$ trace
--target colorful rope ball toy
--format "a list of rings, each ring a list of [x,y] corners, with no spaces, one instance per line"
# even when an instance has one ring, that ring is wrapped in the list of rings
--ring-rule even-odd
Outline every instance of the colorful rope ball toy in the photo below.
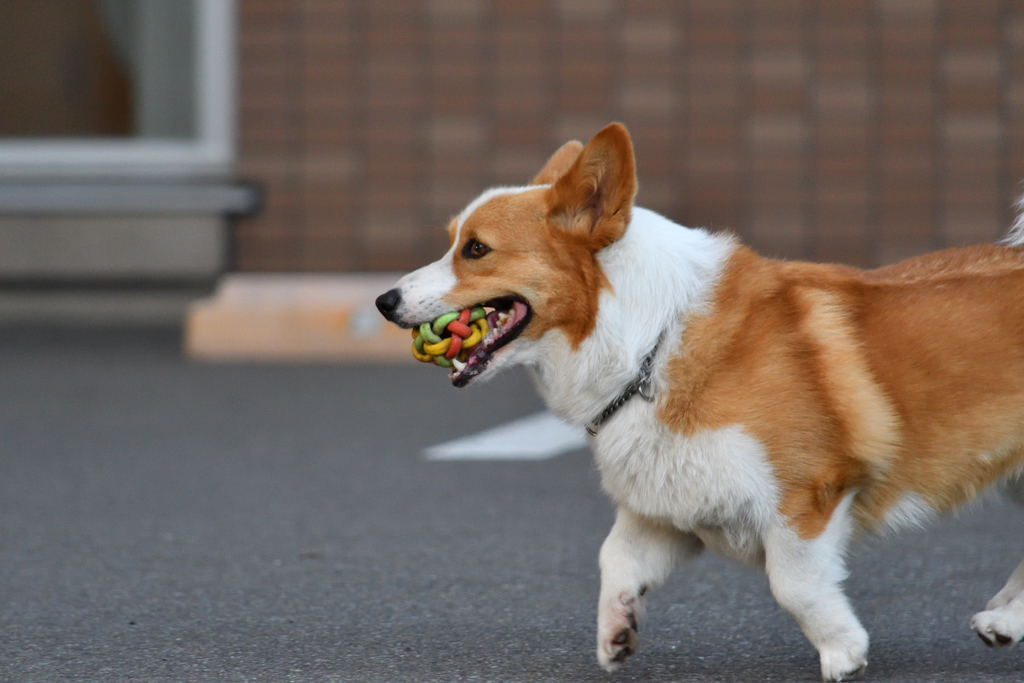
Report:
[[[467,308],[460,311],[447,313],[430,322],[426,322],[412,330],[413,342],[412,351],[417,360],[448,368],[465,363],[470,351],[486,336],[490,328],[485,309],[481,307]]]

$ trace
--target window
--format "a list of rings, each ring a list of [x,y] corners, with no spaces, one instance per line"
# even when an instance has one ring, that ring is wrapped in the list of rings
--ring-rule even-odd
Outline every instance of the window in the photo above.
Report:
[[[234,74],[235,0],[3,0],[0,4],[0,112],[0,177],[16,178],[47,177],[177,177],[220,176],[230,172],[234,156]]]

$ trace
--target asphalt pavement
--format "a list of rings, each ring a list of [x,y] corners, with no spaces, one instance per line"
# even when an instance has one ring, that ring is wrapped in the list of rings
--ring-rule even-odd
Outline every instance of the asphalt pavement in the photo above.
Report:
[[[0,330],[0,681],[412,681],[815,681],[818,677],[817,655],[790,618],[773,604],[765,577],[708,554],[682,570],[652,595],[640,652],[615,676],[600,671],[593,655],[598,549],[613,517],[586,450],[540,462],[426,462],[421,448],[533,413],[542,407],[524,375],[510,374],[480,387],[455,391],[438,369],[424,366],[205,365],[181,359],[178,331],[86,331]],[[869,681],[1024,681],[1024,647],[990,652],[968,627],[969,619],[999,587],[1024,555],[1024,510],[993,499],[926,531],[868,542],[851,553],[848,592],[872,639]]]

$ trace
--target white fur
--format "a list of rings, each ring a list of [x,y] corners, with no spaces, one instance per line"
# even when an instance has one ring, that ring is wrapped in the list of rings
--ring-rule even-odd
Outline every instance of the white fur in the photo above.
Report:
[[[399,280],[395,287],[400,290],[401,296],[396,316],[401,323],[410,326],[426,321],[431,321],[453,309],[446,303],[445,298],[457,284],[453,266],[453,256],[457,244],[457,240],[441,260],[408,274]]]
[[[1003,605],[976,614],[971,621],[971,628],[980,634],[990,645],[998,647],[1014,645],[1024,639],[1024,592],[1018,591],[1017,595]]]
[[[887,511],[884,520],[884,525],[891,533],[905,529],[922,529],[937,516],[936,512],[919,494],[910,493],[905,495]]]
[[[643,620],[646,591],[663,583],[680,559],[688,559],[700,553],[702,545],[696,535],[682,532],[667,524],[657,525],[625,508],[620,507],[613,527],[602,546],[599,557],[602,580],[598,608],[597,648],[599,664],[611,672],[618,667],[619,656],[636,652],[639,643],[634,625]],[[614,642],[623,634],[626,642]],[[621,653],[628,646],[630,653]]]
[[[1024,195],[1015,202],[1014,207],[1017,211],[1017,215],[1013,224],[1010,229],[1001,241],[1005,244],[1009,246],[1015,247],[1024,245]]]
[[[622,239],[598,253],[598,260],[611,285],[611,290],[600,294],[596,328],[574,352],[560,330],[552,330],[530,346],[521,345],[516,360],[533,366],[539,389],[551,409],[571,423],[582,425],[596,417],[638,373],[642,360],[653,347],[662,331],[666,331],[666,347],[659,355],[658,372],[664,367],[665,361],[679,345],[684,317],[704,309],[735,244],[730,237],[684,228],[649,210],[634,207],[631,222]]]
[[[712,549],[751,566],[764,564],[760,536],[777,518],[777,489],[762,445],[737,426],[701,432],[692,436],[674,434],[656,418],[654,405],[635,399],[627,404],[599,433],[593,445],[604,488],[616,503],[652,520],[663,520],[680,529],[694,532]]]
[[[843,558],[849,541],[852,525],[849,512],[855,493],[849,493],[835,510],[825,531],[810,541],[801,540],[792,528],[780,523],[765,535],[766,567],[773,595],[781,606],[793,615],[809,640],[819,651],[823,679],[827,681],[847,680],[858,675],[867,666],[868,636],[854,614],[841,586],[847,575]]]

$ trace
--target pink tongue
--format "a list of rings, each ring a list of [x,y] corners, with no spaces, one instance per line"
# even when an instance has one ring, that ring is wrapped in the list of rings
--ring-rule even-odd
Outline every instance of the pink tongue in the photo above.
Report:
[[[526,305],[523,303],[515,300],[511,318],[515,321],[522,319],[526,315],[527,309]]]

